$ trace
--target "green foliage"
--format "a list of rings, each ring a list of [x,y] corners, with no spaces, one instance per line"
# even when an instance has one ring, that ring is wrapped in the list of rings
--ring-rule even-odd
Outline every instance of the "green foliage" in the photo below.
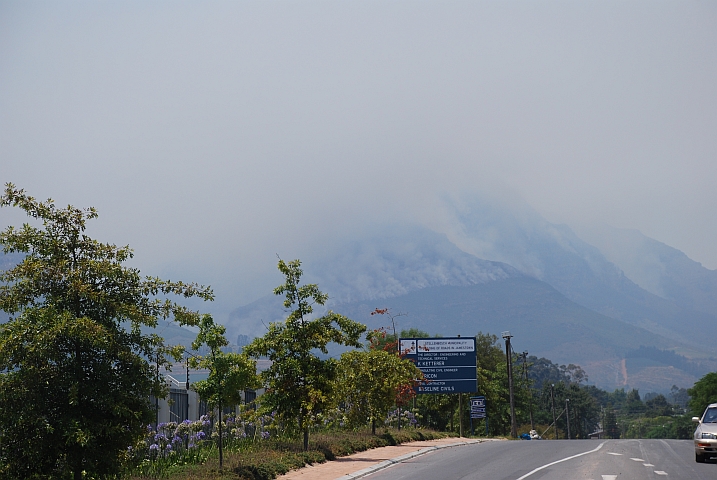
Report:
[[[687,390],[690,397],[689,404],[689,409],[692,415],[695,416],[701,417],[707,406],[712,403],[717,403],[717,372],[713,372],[707,374],[695,383],[693,387]]]
[[[0,477],[11,478],[82,476],[83,470],[87,475],[100,476],[117,472],[124,460],[127,448],[143,435],[145,426],[153,417],[148,395],[164,395],[166,388],[155,376],[146,359],[150,357],[166,364],[166,355],[177,351],[161,347],[161,339],[155,335],[142,335],[141,326],[155,326],[158,319],[171,317],[184,324],[195,324],[199,315],[165,298],[171,294],[212,299],[212,290],[195,285],[141,277],[138,270],[125,267],[123,263],[133,256],[130,248],[97,242],[84,234],[86,221],[98,217],[95,209],[57,208],[51,199],[41,203],[7,183],[0,205],[19,207],[43,227],[24,224],[21,228],[9,227],[0,234],[4,253],[15,252],[25,255],[21,262],[0,274],[0,308],[13,316],[9,322],[0,326]]]
[[[410,389],[424,377],[421,372],[412,361],[402,358],[395,353],[377,349],[367,351],[355,350],[344,353],[341,357],[338,368],[339,372],[338,379],[339,391],[343,393],[343,401],[346,406],[346,414],[350,425],[354,427],[363,426],[371,420],[373,433],[375,433],[375,422],[386,418],[387,413],[396,403],[397,397],[405,390]]]
[[[546,358],[538,358],[534,356],[529,356],[528,361],[530,365],[529,376],[532,381],[536,389],[541,390],[545,384],[554,384],[562,382],[569,383],[581,383],[587,380],[587,375],[581,367],[573,364],[565,365],[559,365]]]
[[[191,357],[189,363],[192,368],[208,369],[210,373],[207,379],[195,382],[193,388],[212,409],[223,405],[237,404],[241,402],[241,392],[247,389],[259,388],[260,383],[256,373],[256,361],[249,358],[244,354],[226,353],[220,349],[229,344],[224,335],[226,330],[224,326],[215,324],[211,315],[203,315],[198,325],[200,330],[191,347],[195,350],[199,350],[203,344],[209,346],[209,354],[203,357]]]
[[[317,414],[328,410],[335,402],[334,389],[338,363],[335,359],[321,359],[313,352],[317,350],[327,354],[327,345],[332,342],[342,345],[361,347],[359,340],[367,327],[331,311],[320,317],[312,320],[313,304],[324,305],[328,298],[315,284],[299,285],[302,273],[298,259],[287,263],[280,259],[278,267],[285,277],[285,283],[273,290],[276,295],[285,295],[284,305],[290,312],[285,322],[272,323],[264,336],[256,339],[243,350],[249,355],[255,357],[268,357],[273,364],[261,374],[262,378],[268,388],[262,399],[262,408],[268,411],[276,411],[287,427],[297,420],[296,427],[304,432],[304,444],[308,447],[308,428],[316,422]]]
[[[616,439],[620,439],[620,430],[617,422],[617,418],[614,409],[610,403],[604,410],[603,419],[603,427],[606,438]]]
[[[223,434],[221,429],[222,425],[222,405],[237,404],[241,402],[241,392],[246,389],[259,387],[259,380],[256,374],[256,361],[249,359],[245,354],[225,353],[220,349],[229,344],[224,334],[226,330],[224,326],[215,324],[211,316],[204,314],[199,322],[199,332],[191,347],[195,350],[199,350],[205,343],[209,348],[210,352],[208,356],[202,357],[191,357],[189,363],[194,368],[208,369],[210,373],[207,379],[196,382],[193,387],[200,397],[205,400],[212,410],[217,407],[219,413],[218,432],[217,438],[219,450],[220,469],[223,465]]]
[[[660,417],[647,418],[643,417],[627,418],[623,420],[622,429],[622,438],[630,439],[635,438],[655,438],[690,439],[694,430],[694,426],[691,421],[687,416],[658,416]]]

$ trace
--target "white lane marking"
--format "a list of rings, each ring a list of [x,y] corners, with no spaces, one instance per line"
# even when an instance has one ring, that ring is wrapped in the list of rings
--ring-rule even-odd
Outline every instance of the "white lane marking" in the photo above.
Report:
[[[596,452],[601,449],[606,442],[602,442],[602,443],[592,450],[561,459],[542,466],[537,468],[526,474],[518,478],[517,480],[522,480],[541,470],[542,470],[556,464],[579,457],[585,455]]]
[[[654,467],[654,465],[649,463],[644,463],[643,465],[646,467]]]
[[[619,453],[609,452],[608,453],[609,455],[620,456],[621,456],[623,455]]]
[[[666,472],[662,471],[655,471],[653,472],[657,474],[658,475],[662,475],[667,476],[668,474]]]
[[[603,480],[615,480],[617,479],[617,475],[601,475],[602,479]]]
[[[645,462],[645,460],[640,458],[629,458],[632,460],[638,462]]]

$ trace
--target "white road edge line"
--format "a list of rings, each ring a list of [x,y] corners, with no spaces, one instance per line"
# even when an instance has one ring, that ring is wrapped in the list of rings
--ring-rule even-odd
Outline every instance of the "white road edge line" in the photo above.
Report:
[[[542,470],[556,464],[576,458],[585,455],[596,452],[601,449],[606,442],[602,442],[599,446],[592,450],[578,454],[559,460],[550,463],[537,468],[526,474],[518,478],[517,480],[522,480],[541,470]]]

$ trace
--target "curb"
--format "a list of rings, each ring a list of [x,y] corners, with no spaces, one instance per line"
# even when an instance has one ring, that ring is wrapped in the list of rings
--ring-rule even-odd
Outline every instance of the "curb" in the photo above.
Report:
[[[408,453],[392,459],[386,460],[370,467],[340,477],[335,480],[349,480],[358,479],[389,467],[392,465],[414,458],[427,453],[441,449],[484,442],[486,440],[475,440],[473,441],[465,441],[425,448],[420,450]]]

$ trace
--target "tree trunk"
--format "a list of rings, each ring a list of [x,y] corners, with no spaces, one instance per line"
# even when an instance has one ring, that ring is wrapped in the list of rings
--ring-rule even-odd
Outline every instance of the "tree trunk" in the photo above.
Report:
[[[222,469],[223,465],[223,454],[222,443],[223,445],[222,438],[222,404],[223,403],[219,402],[219,416],[218,414],[219,422],[218,426],[219,440],[219,468]]]
[[[372,435],[376,435],[376,423],[375,419],[372,419],[371,423],[372,429]]]
[[[308,427],[305,427],[303,433],[303,449],[305,452],[308,451],[308,446],[309,432]]]

